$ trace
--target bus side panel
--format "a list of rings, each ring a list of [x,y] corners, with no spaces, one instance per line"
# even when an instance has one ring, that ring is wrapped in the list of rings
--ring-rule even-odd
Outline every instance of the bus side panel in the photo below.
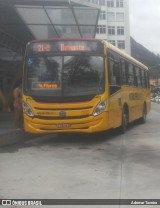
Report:
[[[110,98],[109,107],[109,118],[110,128],[115,128],[121,126],[122,118],[122,107],[121,96],[122,92],[117,92],[116,94],[111,96]]]
[[[142,100],[143,93],[140,91],[143,91],[137,88],[131,87],[132,89],[129,94],[129,101],[130,117],[130,122],[135,120],[141,117],[143,106],[143,98]]]

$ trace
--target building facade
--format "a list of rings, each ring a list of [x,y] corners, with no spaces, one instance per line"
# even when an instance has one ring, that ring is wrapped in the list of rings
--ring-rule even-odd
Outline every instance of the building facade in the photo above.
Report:
[[[101,39],[105,39],[115,46],[128,53],[129,54],[131,53],[130,40],[129,18],[129,0],[86,0],[86,1],[97,4],[101,7],[101,11],[99,17],[97,29],[96,34],[96,38]]]

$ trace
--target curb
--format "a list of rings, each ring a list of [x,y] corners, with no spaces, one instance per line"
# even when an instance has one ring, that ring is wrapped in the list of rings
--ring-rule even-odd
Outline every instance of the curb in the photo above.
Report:
[[[36,138],[43,135],[37,134],[27,133],[22,130],[16,130],[13,124],[14,122],[14,113],[12,112],[0,112],[0,147],[1,147],[9,145],[15,145],[13,144],[24,142],[26,140],[28,140]]]

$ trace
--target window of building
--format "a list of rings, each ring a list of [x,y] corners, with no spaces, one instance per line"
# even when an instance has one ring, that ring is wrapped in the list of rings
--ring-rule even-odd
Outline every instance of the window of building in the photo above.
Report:
[[[106,32],[106,25],[98,25],[97,28],[97,32],[96,30],[97,34],[105,34]]]
[[[116,21],[124,21],[124,13],[120,12],[122,13],[116,13]]]
[[[101,11],[100,14],[99,19],[102,20],[106,20],[106,12],[105,11]]]
[[[107,7],[114,7],[114,0],[107,0]]]
[[[118,40],[117,43],[117,47],[120,49],[125,49],[125,41],[123,40]]]
[[[104,4],[105,6],[105,0],[99,0],[99,5],[103,6]]]
[[[113,12],[108,12],[107,15],[107,21],[115,21],[115,13]]]
[[[116,0],[116,7],[122,7],[120,8],[124,7],[124,0]]]
[[[115,35],[115,26],[108,26],[108,35]]]
[[[117,35],[124,35],[124,27],[122,26],[118,26],[117,29]]]
[[[98,0],[92,0],[92,3],[97,4],[98,4]]]
[[[114,40],[109,40],[109,44],[110,43],[115,46],[116,46],[116,41]]]

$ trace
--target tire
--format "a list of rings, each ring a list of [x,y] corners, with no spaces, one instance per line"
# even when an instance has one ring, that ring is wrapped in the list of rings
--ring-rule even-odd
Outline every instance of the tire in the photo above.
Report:
[[[123,134],[127,131],[128,121],[128,114],[126,109],[124,108],[123,107],[122,116],[122,124],[120,128],[120,133]]]
[[[143,108],[142,117],[140,119],[140,123],[142,124],[146,123],[146,118],[147,114],[146,109],[146,105],[144,104]]]

